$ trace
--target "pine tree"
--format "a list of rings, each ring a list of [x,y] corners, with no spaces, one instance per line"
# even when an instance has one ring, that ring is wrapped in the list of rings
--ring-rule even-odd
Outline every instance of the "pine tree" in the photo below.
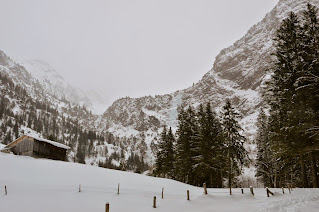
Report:
[[[15,124],[13,128],[13,130],[15,137],[16,140],[19,136],[19,131],[18,122],[16,119]]]
[[[197,122],[194,111],[190,105],[186,111],[182,109],[179,114],[178,119],[177,141],[176,148],[176,165],[179,169],[176,169],[177,173],[177,178],[183,182],[192,184],[194,180],[193,168],[192,167],[194,163],[193,158],[196,154],[194,146],[197,141],[198,137],[198,131]]]
[[[221,187],[222,185],[221,173],[220,171],[223,166],[222,161],[220,158],[222,146],[221,137],[221,125],[218,119],[216,114],[212,111],[210,103],[207,104],[205,108],[201,104],[197,113],[199,133],[198,138],[196,143],[197,145],[196,149],[197,151],[195,156],[193,157],[194,163],[193,167],[196,181],[195,180],[195,185],[201,186],[204,182],[209,187]]]
[[[298,157],[295,153],[297,146],[299,146],[300,135],[298,132],[298,125],[297,123],[300,118],[300,114],[298,110],[298,104],[295,97],[296,89],[295,85],[298,77],[298,72],[302,66],[302,61],[300,55],[301,46],[299,41],[301,37],[301,29],[297,15],[291,12],[288,18],[284,19],[278,31],[275,41],[276,52],[274,54],[275,58],[273,68],[274,73],[270,85],[271,97],[269,102],[270,108],[269,129],[271,133],[270,137],[272,150],[275,152],[275,157],[281,159],[276,162],[283,164],[281,166],[281,170],[275,170],[275,177],[274,186],[277,187],[277,174],[281,173],[285,175],[279,177],[281,182],[283,177],[285,181],[289,180],[286,177],[287,173],[293,174],[292,167],[288,165],[290,161],[294,160]]]
[[[298,75],[296,96],[299,101],[300,111],[302,111],[301,119],[299,121],[300,132],[305,134],[305,141],[303,147],[303,155],[308,153],[311,164],[313,187],[318,187],[317,161],[316,156],[319,154],[313,150],[319,148],[319,98],[319,63],[318,59],[319,55],[319,30],[318,9],[314,6],[308,3],[307,8],[303,15],[304,23],[302,29],[302,36],[301,43],[302,49],[301,54],[303,61],[303,66]]]
[[[167,130],[166,126],[164,126],[158,146],[158,148],[156,160],[156,168],[155,172],[157,176],[164,176],[165,178],[164,169],[165,169],[164,165],[165,155],[164,156],[165,148],[165,143],[167,139]]]
[[[225,153],[227,154],[225,158],[227,162],[226,169],[228,176],[228,185],[230,190],[230,194],[232,194],[231,188],[233,184],[232,183],[235,176],[239,174],[240,170],[240,165],[244,164],[244,160],[248,157],[248,153],[244,148],[243,144],[245,140],[245,137],[241,135],[242,129],[238,123],[239,115],[235,110],[231,104],[230,100],[226,100],[226,104],[223,108],[222,121],[224,136]]]
[[[265,186],[271,187],[275,187],[276,181],[276,176],[275,172],[277,172],[278,171],[274,168],[277,167],[277,162],[276,158],[271,149],[271,146],[269,136],[269,131],[268,118],[265,113],[263,109],[260,109],[258,118],[257,123],[257,133],[256,140],[257,148],[256,175],[257,179],[262,181],[263,182]]]
[[[164,168],[164,172],[167,177],[172,178],[174,177],[174,163],[175,153],[174,148],[175,138],[173,133],[171,127],[170,127],[168,132],[166,136],[165,144],[164,149],[164,165],[163,163]]]
[[[275,158],[279,159],[275,161],[280,169],[275,170],[275,180],[274,185],[277,186],[281,183],[292,183],[292,179],[295,179],[296,183],[302,186],[308,185],[307,174],[307,166],[312,172],[312,179],[313,187],[318,187],[317,165],[318,161],[315,150],[319,148],[317,130],[319,114],[318,113],[319,91],[318,76],[319,64],[318,60],[319,52],[319,25],[317,17],[318,9],[310,4],[308,4],[303,16],[303,21],[299,21],[297,15],[291,12],[288,18],[284,19],[277,33],[275,44],[274,63],[270,69],[274,72],[269,85],[268,102],[270,106],[270,114],[268,126],[269,134],[268,139]],[[310,161],[310,166],[304,163],[308,157]],[[279,182],[276,181],[278,175]]]
[[[77,150],[76,156],[79,163],[81,163],[85,164],[85,152],[82,150],[84,150],[84,146],[83,146],[79,144]]]

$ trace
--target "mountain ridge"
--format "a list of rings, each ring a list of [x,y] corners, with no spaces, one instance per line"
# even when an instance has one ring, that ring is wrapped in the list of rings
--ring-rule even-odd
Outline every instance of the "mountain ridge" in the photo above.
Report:
[[[107,100],[105,97],[98,92],[94,90],[88,90],[80,89],[70,84],[49,64],[45,61],[37,59],[30,60],[16,59],[16,62],[25,67],[26,71],[28,72],[44,86],[47,92],[57,96],[57,97],[66,99],[72,103],[75,104],[83,105],[94,112],[96,114],[102,114],[106,110]]]
[[[170,126],[176,129],[176,121],[178,109],[190,105],[196,107],[201,103],[205,104],[209,101],[218,113],[224,102],[228,97],[243,116],[241,123],[246,133],[245,134],[248,138],[248,144],[253,142],[256,129],[255,123],[258,115],[258,109],[264,104],[262,98],[262,91],[265,81],[269,78],[271,73],[267,72],[272,61],[271,54],[274,50],[273,45],[273,39],[279,26],[281,21],[287,16],[290,11],[297,13],[303,10],[308,2],[313,4],[319,6],[319,0],[313,0],[309,1],[303,0],[280,0],[276,6],[259,22],[251,27],[246,34],[232,45],[224,49],[217,55],[214,63],[212,69],[203,76],[200,81],[185,89],[168,94],[151,97],[147,96],[138,98],[122,98],[114,102],[103,115],[99,128],[106,130],[120,136],[132,136],[134,131],[134,136],[141,134],[145,134],[146,130],[140,129],[138,126],[145,124],[146,128],[152,130],[147,132],[151,137],[156,138],[164,125]],[[155,117],[157,125],[151,125],[148,120]],[[123,133],[123,129],[127,129],[127,134]],[[148,108],[148,113],[143,112]]]
[[[248,139],[246,146],[253,151],[255,148],[253,143],[256,130],[255,124],[258,114],[258,109],[264,104],[261,96],[263,87],[265,82],[269,77],[271,73],[266,71],[271,63],[271,54],[274,50],[273,45],[273,39],[277,29],[282,19],[291,11],[298,13],[305,8],[307,1],[319,7],[319,0],[280,0],[276,6],[259,22],[251,27],[245,35],[239,39],[232,45],[224,49],[217,55],[212,68],[196,83],[193,86],[164,95],[146,96],[138,98],[123,97],[113,102],[101,116],[94,116],[94,120],[90,120],[89,125],[101,133],[109,132],[119,139],[117,141],[121,151],[123,150],[126,160],[129,153],[136,152],[148,163],[153,164],[155,160],[155,156],[160,133],[164,125],[171,126],[175,132],[177,125],[178,110],[182,107],[192,106],[197,107],[200,103],[204,103],[210,102],[213,108],[218,112],[227,98],[231,100],[233,104],[243,116],[240,122],[245,131],[245,134]],[[19,65],[10,64],[10,61],[2,61],[1,52],[0,53],[0,62],[2,69],[6,70],[19,83],[25,84],[27,88],[32,87],[38,88],[36,82],[30,80],[31,75]],[[93,157],[87,158],[87,162],[96,164],[103,156],[98,153]],[[103,149],[109,144],[98,144],[94,143],[94,147]]]

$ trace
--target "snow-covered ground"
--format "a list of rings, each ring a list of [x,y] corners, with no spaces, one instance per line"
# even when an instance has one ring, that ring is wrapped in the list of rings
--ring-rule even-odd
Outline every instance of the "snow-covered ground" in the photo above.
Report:
[[[0,144],[0,150],[1,150],[7,145],[5,145],[1,143]]]
[[[137,174],[72,163],[33,158],[0,153],[0,212],[7,212],[54,212],[58,211],[87,212],[100,212],[105,211],[105,203],[110,202],[110,212],[132,211],[136,212],[163,211],[181,211],[186,212],[203,211],[246,211],[317,211],[319,204],[319,189],[294,189],[291,195],[286,189],[286,194],[282,194],[280,189],[271,189],[276,195],[268,198],[264,189],[255,189],[255,197],[249,193],[249,189],[245,189],[245,195],[241,194],[240,189],[234,189],[232,197],[228,193],[228,189],[208,189],[208,196],[203,195],[203,189],[171,180],[151,177]],[[157,209],[153,208],[153,196],[157,196]],[[190,201],[186,200],[186,190],[190,190]],[[8,195],[4,194],[4,185],[8,187]],[[161,190],[164,186],[164,199],[161,199]],[[117,194],[117,186],[120,182],[120,195]],[[81,183],[81,192],[77,191]]]

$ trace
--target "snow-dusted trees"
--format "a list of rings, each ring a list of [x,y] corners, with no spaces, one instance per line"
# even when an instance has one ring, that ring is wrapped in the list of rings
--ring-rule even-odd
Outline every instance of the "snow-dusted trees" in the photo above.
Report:
[[[303,104],[306,116],[305,124],[302,129],[309,137],[313,138],[313,143],[309,145],[313,145],[316,144],[315,147],[317,150],[319,147],[319,81],[319,30],[318,9],[310,4],[308,4],[307,9],[304,13],[304,24],[302,28],[301,35],[301,46],[302,68],[298,73],[298,78],[296,84],[297,95],[299,102]]]
[[[222,122],[224,136],[225,154],[228,154],[226,159],[227,163],[225,168],[228,175],[228,185],[230,189],[230,195],[231,193],[232,182],[235,175],[240,175],[240,165],[243,165],[244,161],[248,156],[248,154],[243,145],[245,138],[241,133],[242,129],[238,123],[239,115],[235,110],[231,104],[231,103],[228,99],[223,107]]]
[[[220,120],[212,109],[209,103],[206,106],[200,105],[197,111],[190,107],[185,110],[181,108],[178,118],[178,124],[176,144],[172,147],[172,142],[167,142],[172,140],[173,134],[164,127],[162,134],[157,157],[155,175],[173,178],[193,185],[200,186],[204,183],[209,187],[223,187],[224,176],[226,176],[228,172],[230,177],[229,183],[239,173],[240,165],[247,155],[243,147],[244,138],[240,133],[241,129],[237,121],[238,115],[228,101],[225,106],[225,110],[223,114],[223,127]],[[174,164],[167,163],[175,160]]]
[[[318,11],[316,7],[308,3],[307,8],[300,20],[296,14],[291,12],[288,18],[284,19],[278,31],[275,40],[275,48],[273,66],[269,69],[274,72],[270,81],[268,88],[267,98],[270,107],[267,127],[268,135],[267,141],[273,153],[273,159],[277,162],[271,164],[275,172],[275,176],[274,186],[279,186],[286,183],[294,183],[300,186],[310,186],[309,181],[313,187],[318,187],[318,172],[317,174],[319,144],[317,127],[319,122],[319,83],[318,79],[319,65],[319,32]],[[257,172],[261,173],[264,169],[259,164]],[[304,163],[307,159],[311,164]],[[259,133],[264,129],[259,128]],[[263,178],[267,184],[266,178]]]
[[[222,135],[222,131],[220,122],[217,117],[216,113],[212,111],[210,103],[208,103],[205,108],[201,104],[197,113],[197,117],[198,133],[196,141],[193,145],[192,151],[194,152],[192,169],[193,168],[195,177],[194,182],[195,185],[201,185],[204,181],[208,187],[222,187],[221,171],[223,166],[222,159],[221,159],[223,148]]]
[[[157,155],[156,164],[156,168],[157,166],[155,173],[159,176],[171,178],[174,177],[174,160],[175,156],[174,147],[175,139],[171,128],[170,127],[168,131],[167,130],[165,125],[162,133],[159,145],[159,149]]]
[[[272,187],[276,187],[277,176],[276,173],[278,168],[278,164],[275,156],[271,148],[269,131],[268,118],[265,113],[263,109],[260,109],[258,118],[257,123],[257,128],[258,128],[256,137],[257,151],[257,157],[256,166],[257,170],[256,175],[257,179],[263,182],[265,186]]]
[[[194,179],[193,168],[192,166],[194,165],[193,157],[196,153],[196,149],[194,147],[195,143],[197,143],[198,135],[198,129],[196,115],[193,108],[189,107],[188,109],[184,111],[183,108],[180,112],[178,118],[177,142],[176,147],[176,169],[177,179],[187,183],[192,184]]]

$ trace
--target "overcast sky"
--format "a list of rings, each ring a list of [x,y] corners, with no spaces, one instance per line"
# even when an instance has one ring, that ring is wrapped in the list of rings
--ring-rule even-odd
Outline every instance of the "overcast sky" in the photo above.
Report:
[[[214,59],[220,51],[233,43],[245,34],[250,27],[260,21],[276,4],[279,0],[125,0],[0,0],[0,48],[12,58],[39,59],[46,61],[60,73],[68,82],[79,87],[103,90],[104,94],[112,99],[125,96],[139,97],[139,96],[169,93],[187,87],[200,80],[203,75],[212,68]]]

